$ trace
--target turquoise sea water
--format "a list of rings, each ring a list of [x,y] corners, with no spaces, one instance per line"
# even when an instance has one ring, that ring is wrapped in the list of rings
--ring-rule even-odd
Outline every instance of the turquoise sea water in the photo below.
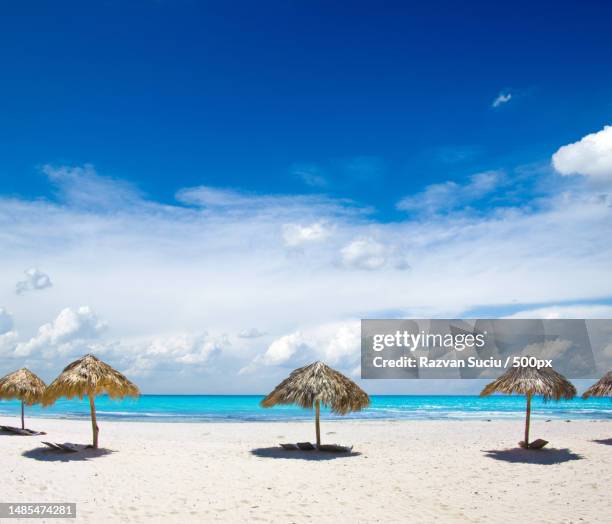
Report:
[[[311,419],[313,412],[293,406],[278,406],[267,410],[258,406],[262,396],[174,395],[144,395],[137,399],[112,400],[103,395],[95,400],[99,419],[181,422],[232,421],[278,421]],[[495,396],[483,398],[476,396],[390,396],[380,395],[371,397],[372,403],[368,409],[342,417],[331,414],[328,410],[322,410],[322,418],[342,418],[375,420],[406,419],[424,420],[429,419],[500,419],[524,417],[525,399],[521,397],[505,396]],[[532,403],[532,416],[541,418],[584,419],[612,419],[612,399],[601,398],[544,403],[541,399],[535,398]],[[75,418],[89,418],[89,405],[87,400],[62,400],[47,409],[39,406],[26,407],[26,417]],[[20,403],[15,401],[0,401],[0,416],[20,416]]]

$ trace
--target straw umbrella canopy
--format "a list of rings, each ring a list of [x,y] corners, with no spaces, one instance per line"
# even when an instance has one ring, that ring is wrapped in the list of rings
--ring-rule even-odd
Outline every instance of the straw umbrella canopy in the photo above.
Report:
[[[315,422],[317,447],[321,446],[320,431],[320,406],[329,407],[332,412],[343,415],[353,411],[358,411],[368,406],[370,402],[368,395],[354,382],[342,374],[322,362],[318,361],[309,365],[296,369],[265,398],[261,402],[261,406],[267,408],[279,404],[296,404],[301,407],[311,409],[315,406]]]
[[[479,395],[486,396],[495,393],[526,395],[526,414],[524,447],[529,448],[529,431],[531,408],[531,398],[536,395],[542,396],[545,401],[551,400],[570,399],[576,395],[576,388],[562,375],[550,368],[538,368],[534,366],[521,366],[510,368],[500,377],[486,386]]]
[[[612,397],[612,371],[608,371],[603,377],[584,392],[582,396],[583,399],[587,399],[592,396],[599,397],[603,397],[608,396]]]
[[[47,388],[43,400],[44,406],[52,404],[60,397],[72,398],[76,396],[81,399],[85,396],[89,397],[93,435],[93,447],[97,449],[99,429],[96,421],[95,396],[102,394],[107,394],[112,398],[123,398],[127,396],[139,396],[139,389],[122,374],[114,369],[109,365],[89,353],[68,365],[63,371]]]
[[[0,379],[0,399],[7,399],[5,400],[17,399],[21,401],[21,428],[25,430],[24,411],[24,405],[32,405],[41,401],[45,391],[46,385],[38,376],[30,371],[26,368],[22,368],[7,375]]]

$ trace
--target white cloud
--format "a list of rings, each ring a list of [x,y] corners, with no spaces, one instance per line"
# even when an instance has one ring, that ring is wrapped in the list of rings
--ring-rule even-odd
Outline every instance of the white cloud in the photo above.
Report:
[[[355,362],[360,354],[361,344],[361,339],[360,322],[354,321],[336,326],[334,325],[331,329],[333,334],[329,338],[327,343],[321,344],[324,349],[323,358],[332,364],[345,364],[344,360],[348,359],[351,363]]]
[[[282,230],[283,241],[287,247],[299,247],[310,243],[322,241],[330,235],[330,230],[324,222],[316,222],[308,225],[294,224],[284,224]]]
[[[273,341],[268,347],[266,351],[255,356],[251,362],[244,366],[239,371],[239,375],[249,374],[253,373],[263,366],[297,367],[306,360],[308,360],[312,350],[306,341],[302,333],[298,331],[281,337]]]
[[[337,368],[348,373],[358,364],[358,348],[351,350],[350,335],[336,335],[340,328],[324,332],[318,327],[367,316],[410,316],[456,318],[477,307],[480,312],[504,304],[566,304],[612,297],[612,282],[609,277],[612,260],[612,208],[584,193],[552,194],[536,203],[518,208],[493,207],[476,215],[451,211],[382,222],[350,201],[299,195],[253,195],[241,192],[207,195],[199,205],[194,191],[192,205],[161,204],[134,193],[117,203],[91,204],[69,185],[89,182],[93,172],[71,171],[67,178],[61,202],[0,197],[0,275],[6,283],[35,260],[39,268],[53,268],[53,280],[63,283],[32,305],[15,294],[12,286],[0,287],[0,303],[13,314],[21,336],[20,349],[58,370],[68,362],[66,351],[82,354],[92,348],[122,370],[140,369],[139,385],[148,392],[260,392],[276,384],[288,371],[281,366],[261,366],[260,373],[235,376],[240,369],[267,350],[271,339],[299,332],[305,337],[286,340],[285,352],[298,345],[284,365],[302,364],[317,357],[332,360],[338,354]],[[92,338],[58,340],[47,345],[35,341],[53,340],[54,322],[41,334],[38,329],[68,305],[86,303],[113,327]],[[313,242],[298,256],[290,256],[281,234],[285,224],[309,225],[333,223],[333,234],[320,242]],[[151,353],[152,341],[180,335],[197,338],[206,328],[210,342],[223,349],[220,353],[184,343],[184,352]],[[228,336],[231,344],[222,342],[222,333],[240,334],[249,325],[264,326],[271,338]],[[465,183],[478,193],[489,195],[495,178],[482,177]],[[267,358],[282,358],[282,346]],[[410,260],[410,271],[396,272]],[[103,185],[108,190],[113,181],[107,178]]]
[[[238,335],[239,338],[247,339],[258,338],[266,335],[266,333],[259,330],[259,329],[255,328],[251,328],[246,330],[241,331]]]
[[[612,179],[612,126],[605,126],[602,130],[585,136],[577,142],[560,147],[552,157],[552,164],[556,171],[563,175],[581,175],[601,179]]]
[[[203,186],[188,188],[177,192],[177,199],[181,202],[188,204],[195,204],[207,207],[219,208],[236,207],[253,207],[254,205],[265,206],[269,199],[267,196],[260,196],[230,189],[225,189]]]
[[[125,181],[101,176],[96,171],[92,165],[86,164],[82,166],[60,166],[44,165],[42,170],[57,189],[58,194],[63,200],[76,207],[103,209],[114,209],[124,206],[133,204],[140,201],[140,194],[134,187]]]
[[[540,308],[530,309],[517,312],[507,318],[530,319],[538,318],[541,319],[607,319],[612,318],[612,306],[602,305],[579,305],[551,306]]]
[[[51,356],[56,352],[60,354],[70,354],[84,342],[96,338],[104,331],[107,326],[106,322],[99,320],[95,313],[88,306],[82,306],[77,309],[64,308],[53,322],[42,325],[39,329],[37,334],[27,342],[19,343],[15,350],[15,355],[21,357],[31,356],[35,353],[44,351]]]
[[[13,329],[13,319],[9,312],[4,309],[5,308],[0,308],[0,336],[9,332]]]
[[[309,349],[304,340],[303,335],[299,332],[297,332],[292,334],[283,336],[272,343],[262,357],[261,362],[266,365],[277,365],[286,363],[298,352],[304,352]]]
[[[251,193],[232,189],[223,189],[203,186],[179,190],[176,195],[177,200],[184,204],[199,206],[211,211],[229,214],[272,216],[276,217],[294,215],[296,210],[301,210],[302,217],[307,217],[311,215],[313,210],[319,211],[323,210],[327,213],[344,215],[369,212],[368,209],[358,207],[348,200],[335,200],[323,195],[275,195]]]
[[[120,353],[126,372],[138,376],[147,376],[155,370],[161,369],[166,371],[183,367],[189,367],[195,370],[207,363],[215,356],[221,353],[224,347],[230,344],[225,337],[214,337],[205,332],[200,333],[180,333],[155,337],[148,341],[142,342],[128,342],[114,348],[114,354]]]
[[[342,263],[346,268],[371,271],[386,268],[391,268],[401,270],[408,269],[409,265],[406,257],[401,254],[400,249],[386,245],[378,241],[371,237],[362,237],[353,240],[344,246],[340,251]]]
[[[12,315],[3,308],[0,308],[0,356],[6,358],[12,356],[18,339],[18,335],[16,331],[14,331],[14,324]]]
[[[342,260],[345,266],[358,269],[373,270],[382,268],[386,262],[386,251],[384,245],[371,238],[367,237],[354,240],[342,248],[341,252]]]
[[[512,99],[512,95],[510,92],[504,93],[502,92],[493,100],[492,105],[493,108],[496,108],[502,105],[507,103]]]
[[[0,355],[4,358],[10,358],[14,356],[15,347],[18,341],[18,333],[14,331],[9,331],[3,334],[0,334]]]
[[[26,278],[25,280],[17,282],[16,287],[16,294],[22,294],[28,291],[45,289],[52,286],[50,278],[47,274],[36,268],[30,268],[24,271]]]
[[[294,367],[304,365],[316,360],[323,360],[332,365],[336,365],[344,369],[353,369],[360,359],[360,321],[348,321],[322,324],[302,331],[297,331],[280,337],[273,341],[264,353],[257,355],[249,365],[242,370],[250,372],[256,371],[261,366],[273,366]]]
[[[432,214],[443,212],[447,212],[479,200],[497,190],[505,181],[504,173],[500,171],[488,171],[472,175],[465,184],[460,184],[453,181],[429,185],[421,192],[402,198],[397,204],[397,209],[405,211]]]

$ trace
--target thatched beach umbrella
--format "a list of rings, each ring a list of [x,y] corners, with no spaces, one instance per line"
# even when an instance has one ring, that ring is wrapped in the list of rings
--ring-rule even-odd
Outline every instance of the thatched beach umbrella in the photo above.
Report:
[[[358,411],[368,406],[370,402],[368,395],[356,384],[350,379],[321,362],[317,361],[309,365],[296,369],[265,398],[261,402],[262,407],[271,407],[277,404],[296,404],[303,408],[311,409],[315,406],[315,416],[316,438],[317,447],[321,446],[320,431],[320,405],[328,407],[335,413],[343,415],[353,411]]]
[[[604,397],[608,396],[612,397],[612,371],[609,371],[597,382],[590,387],[583,393],[582,398],[587,399],[592,396],[599,397]]]
[[[45,391],[46,385],[39,377],[26,368],[22,368],[7,375],[0,379],[0,399],[7,399],[5,400],[18,399],[21,401],[21,429],[25,429],[24,412],[24,405],[32,405],[41,401]]]
[[[88,395],[90,405],[93,435],[93,447],[97,449],[99,429],[96,421],[95,396],[107,393],[112,398],[122,398],[126,396],[139,396],[139,389],[122,374],[92,355],[88,354],[68,365],[63,371],[47,388],[43,400],[44,405],[51,405],[60,397],[72,398],[76,396],[81,399]]]
[[[551,368],[544,368],[538,369],[534,366],[511,367],[501,376],[483,389],[479,396],[487,396],[496,392],[507,394],[518,394],[525,395],[527,400],[526,407],[526,414],[524,447],[529,448],[529,432],[532,396],[541,395],[545,401],[551,400],[570,399],[576,395],[576,388],[564,376],[558,373]]]

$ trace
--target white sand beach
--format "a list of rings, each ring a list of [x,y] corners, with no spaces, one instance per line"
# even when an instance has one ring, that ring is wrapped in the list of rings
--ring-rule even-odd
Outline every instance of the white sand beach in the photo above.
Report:
[[[515,449],[521,434],[523,421],[322,421],[323,442],[355,445],[353,456],[281,451],[276,443],[314,440],[314,424],[305,422],[225,423],[174,423],[100,422],[100,453],[59,454],[42,449],[41,440],[89,444],[91,436],[90,422],[29,418],[28,427],[49,432],[45,437],[25,437],[0,434],[0,469],[3,475],[0,502],[77,502],[77,522],[163,522],[167,523],[212,522],[495,522],[609,522],[612,511],[612,421],[533,421],[531,436],[549,439],[551,449],[540,452]],[[16,424],[14,419],[0,418],[0,424]]]

